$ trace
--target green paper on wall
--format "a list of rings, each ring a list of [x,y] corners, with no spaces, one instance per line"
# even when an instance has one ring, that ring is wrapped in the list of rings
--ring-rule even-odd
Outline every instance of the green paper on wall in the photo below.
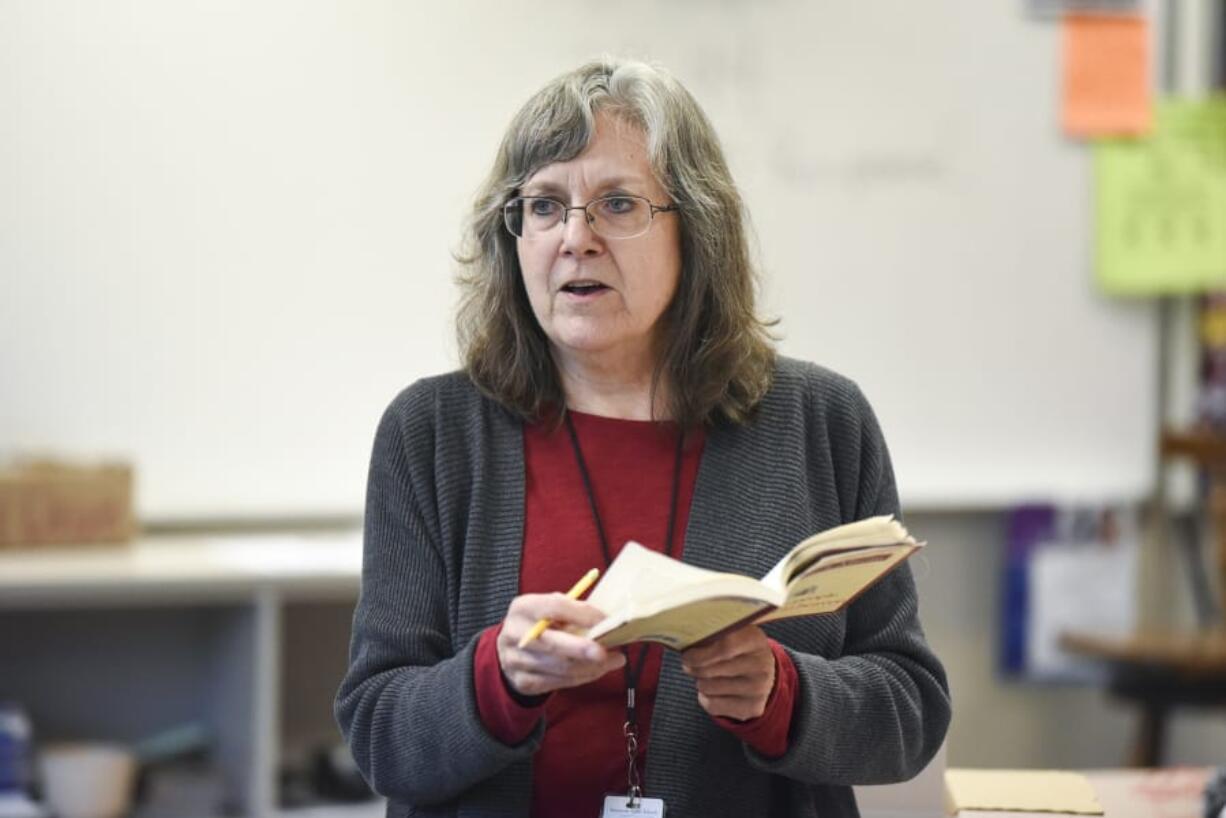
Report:
[[[1202,101],[1165,101],[1157,104],[1154,131],[1144,139],[1101,141],[1094,146],[1096,225],[1096,275],[1105,292],[1120,295],[1150,295],[1188,293],[1226,285],[1226,97]]]

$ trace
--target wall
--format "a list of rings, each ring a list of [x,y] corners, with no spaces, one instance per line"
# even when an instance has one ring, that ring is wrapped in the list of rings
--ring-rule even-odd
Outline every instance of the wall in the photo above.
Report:
[[[784,351],[840,369],[863,385],[889,432],[904,493],[925,507],[990,506],[1032,498],[1138,498],[1151,483],[1157,324],[1151,303],[1105,300],[1091,286],[1088,152],[1059,134],[1059,27],[1018,3],[916,2],[571,2],[538,16],[506,3],[219,2],[201,6],[132,1],[0,4],[0,109],[11,113],[0,136],[0,221],[0,267],[10,279],[0,306],[0,447],[125,455],[138,465],[140,509],[147,519],[356,513],[369,444],[380,409],[408,381],[455,366],[449,318],[455,295],[450,279],[462,216],[513,110],[548,77],[610,50],[659,59],[687,83],[712,117],[749,206],[765,275],[764,310],[780,317]]]

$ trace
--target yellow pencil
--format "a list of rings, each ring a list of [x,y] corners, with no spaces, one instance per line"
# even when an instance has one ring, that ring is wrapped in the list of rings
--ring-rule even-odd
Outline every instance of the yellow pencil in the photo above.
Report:
[[[586,573],[565,595],[570,599],[577,599],[585,593],[600,575],[599,569],[593,568]],[[521,639],[518,644],[518,648],[523,648],[539,637],[551,624],[550,620],[544,618],[537,621],[534,625]]]

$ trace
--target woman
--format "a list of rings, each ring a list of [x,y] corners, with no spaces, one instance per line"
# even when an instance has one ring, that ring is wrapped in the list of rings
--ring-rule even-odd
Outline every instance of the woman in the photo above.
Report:
[[[741,203],[708,120],[688,93],[666,73],[638,62],[604,61],[586,65],[547,84],[514,118],[475,207],[459,325],[465,369],[410,385],[388,408],[377,431],[369,481],[362,593],[355,616],[350,669],[338,695],[336,716],[372,788],[390,797],[389,815],[598,816],[640,786],[646,815],[666,805],[669,815],[855,816],[851,785],[902,780],[918,772],[942,742],[950,713],[944,670],[926,645],[918,622],[914,584],[905,563],[840,614],[743,627],[681,655],[653,647],[611,652],[575,633],[603,618],[600,610],[557,594],[592,566],[605,567],[629,538],[700,566],[760,576],[791,546],[816,530],[899,509],[888,454],[871,410],[855,384],[825,369],[776,356],[755,308]],[[543,617],[555,626],[522,648],[523,636]]]

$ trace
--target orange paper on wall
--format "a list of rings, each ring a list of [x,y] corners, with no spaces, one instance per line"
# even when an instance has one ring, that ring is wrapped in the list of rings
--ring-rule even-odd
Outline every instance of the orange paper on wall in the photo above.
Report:
[[[1069,14],[1064,19],[1063,125],[1067,134],[1079,137],[1123,136],[1143,134],[1150,129],[1152,118],[1148,21],[1141,15],[1095,14]]]

